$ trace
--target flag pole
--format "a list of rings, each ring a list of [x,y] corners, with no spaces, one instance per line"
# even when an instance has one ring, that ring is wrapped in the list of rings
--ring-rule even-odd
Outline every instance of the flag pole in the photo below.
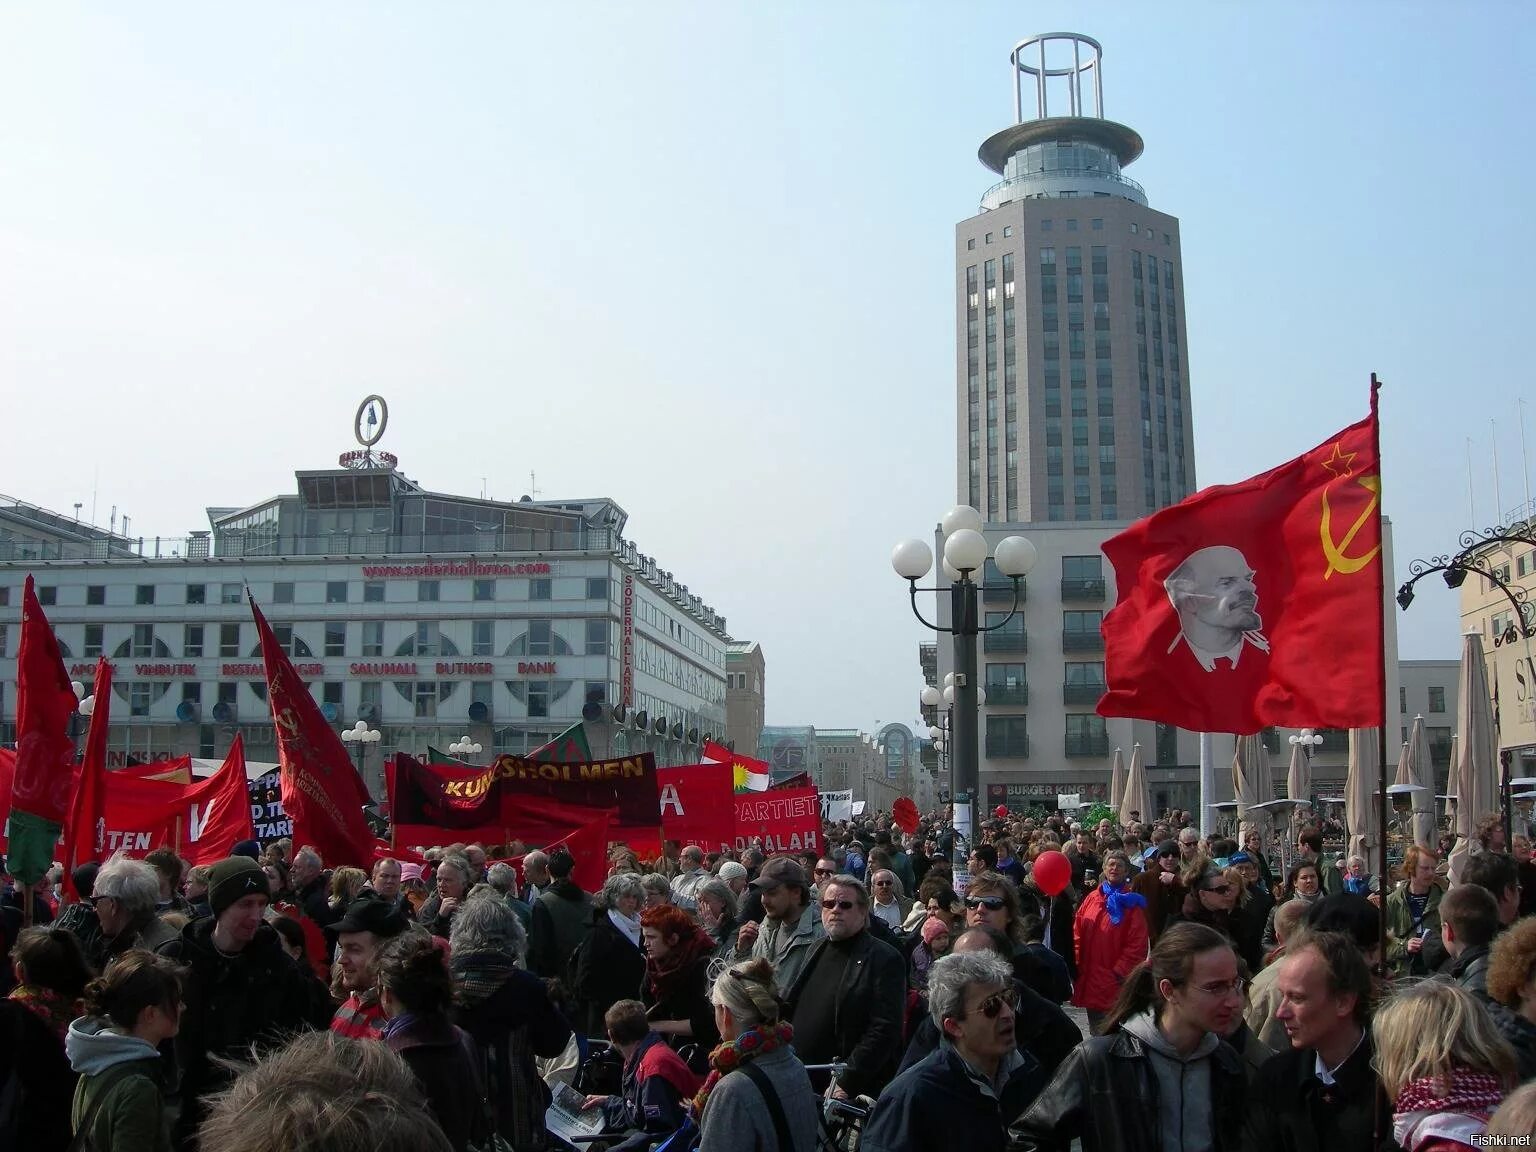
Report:
[[[1378,904],[1381,950],[1381,968],[1384,975],[1388,932],[1386,903],[1389,887],[1388,846],[1387,842],[1388,812],[1387,715],[1385,695],[1389,684],[1385,643],[1388,585],[1384,532],[1384,527],[1381,532],[1383,549],[1378,555],[1378,609],[1382,624],[1378,650],[1381,674],[1379,703],[1382,707],[1382,722],[1378,732],[1378,833],[1379,841]],[[1372,371],[1370,405],[1372,421],[1372,445],[1379,476],[1382,470],[1382,459],[1378,402],[1381,383]],[[1378,526],[1383,525],[1382,504],[1378,504]]]

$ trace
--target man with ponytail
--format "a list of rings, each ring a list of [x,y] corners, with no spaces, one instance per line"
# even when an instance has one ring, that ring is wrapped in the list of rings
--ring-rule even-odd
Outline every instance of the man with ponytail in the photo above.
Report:
[[[1209,926],[1191,923],[1170,924],[1156,943],[1149,958],[1132,971],[1101,1028],[1067,1057],[1048,1086],[1013,1126],[1011,1152],[1065,1152],[1076,1138],[1084,1152],[1235,1152],[1242,1147],[1244,1109],[1249,1095],[1242,1060],[1221,1038],[1242,1010],[1242,983],[1232,943]]]

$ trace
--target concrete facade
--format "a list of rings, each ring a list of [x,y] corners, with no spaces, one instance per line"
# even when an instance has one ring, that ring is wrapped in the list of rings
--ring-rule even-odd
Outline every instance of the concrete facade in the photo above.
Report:
[[[1511,776],[1518,777],[1536,776],[1536,640],[1526,639],[1521,633],[1517,611],[1503,591],[1488,578],[1469,573],[1459,588],[1462,632],[1475,631],[1481,634],[1487,667],[1490,691],[1497,691],[1500,749],[1512,752]],[[1536,613],[1530,606],[1536,599],[1536,546],[1517,544],[1486,548],[1477,555],[1525,602],[1522,610],[1527,624],[1536,623]],[[1525,521],[1523,528],[1536,527],[1536,521]]]
[[[728,644],[726,650],[726,741],[734,742],[733,747],[749,753],[758,747],[765,721],[765,658],[761,647],[756,641],[735,641]]]

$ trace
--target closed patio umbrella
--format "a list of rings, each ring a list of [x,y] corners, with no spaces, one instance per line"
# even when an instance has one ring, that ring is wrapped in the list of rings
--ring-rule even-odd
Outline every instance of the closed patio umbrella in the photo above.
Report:
[[[1360,855],[1366,858],[1368,869],[1372,867],[1372,853],[1379,843],[1379,821],[1380,817],[1378,785],[1380,746],[1378,729],[1350,729],[1349,734],[1349,752],[1345,792],[1346,826],[1348,837],[1348,855]]]
[[[1436,829],[1434,805],[1434,774],[1422,715],[1416,715],[1408,740],[1409,762],[1408,780],[1398,779],[1398,783],[1416,785],[1422,790],[1411,793],[1413,817],[1412,821],[1413,841],[1430,849],[1436,849]]]
[[[1135,819],[1151,820],[1152,816],[1150,805],[1150,798],[1140,743],[1135,743],[1133,748],[1124,791],[1119,811],[1119,821],[1122,826],[1129,824]],[[1132,817],[1131,812],[1139,813],[1138,817]]]
[[[1121,749],[1115,748],[1113,755],[1110,776],[1109,806],[1118,814],[1122,806],[1126,783],[1126,774]],[[1146,817],[1144,810],[1141,814]]]
[[[1238,736],[1232,766],[1233,791],[1237,806],[1240,835],[1251,827],[1262,831],[1265,823],[1263,810],[1250,817],[1248,812],[1254,805],[1273,799],[1273,790],[1267,779],[1268,773],[1267,755],[1259,735]]]
[[[1478,820],[1499,810],[1499,770],[1492,703],[1480,631],[1469,631],[1465,636],[1459,679],[1457,750],[1452,765],[1457,800],[1454,825],[1457,841],[1450,858],[1450,872],[1453,883],[1458,882],[1467,858],[1473,853],[1473,837]]]

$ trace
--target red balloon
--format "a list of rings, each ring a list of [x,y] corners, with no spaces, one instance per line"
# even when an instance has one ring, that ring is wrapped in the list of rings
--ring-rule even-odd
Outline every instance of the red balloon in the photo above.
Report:
[[[1009,810],[1005,804],[1000,804],[994,811],[994,816],[999,819],[1006,819],[1009,814]]]
[[[1040,854],[1034,862],[1032,872],[1036,886],[1049,897],[1060,894],[1068,885],[1071,872],[1070,863],[1063,853],[1055,850],[1049,850]]]

